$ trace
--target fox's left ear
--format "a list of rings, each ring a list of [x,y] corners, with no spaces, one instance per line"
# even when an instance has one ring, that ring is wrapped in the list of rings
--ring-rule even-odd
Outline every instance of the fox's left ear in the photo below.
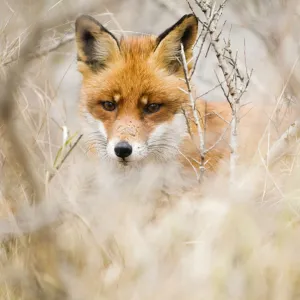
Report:
[[[168,72],[172,74],[178,72],[181,68],[181,44],[183,44],[186,60],[187,60],[189,69],[190,69],[192,64],[191,60],[193,53],[192,49],[197,37],[198,29],[198,20],[194,14],[185,15],[177,22],[160,35],[158,36],[156,41],[157,43],[156,49],[154,55],[160,66],[168,70]]]

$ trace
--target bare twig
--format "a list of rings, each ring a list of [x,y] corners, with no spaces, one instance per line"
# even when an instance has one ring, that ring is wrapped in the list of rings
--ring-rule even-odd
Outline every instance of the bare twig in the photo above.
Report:
[[[66,11],[63,15],[59,14],[47,21],[45,16],[40,17],[39,24],[36,20],[28,27],[27,31],[30,33],[28,29],[37,28],[41,24],[43,24],[43,32],[45,32],[52,28],[56,27],[61,26],[56,24],[62,24],[62,20],[70,19],[74,20],[74,18],[78,13],[76,6],[69,8],[67,14]],[[74,32],[66,34],[61,38],[56,41],[52,42],[52,44],[38,50],[31,48],[29,53],[27,55],[27,59],[32,59],[39,58],[48,54],[56,50],[70,42],[76,38]],[[18,50],[17,53],[11,56],[7,61],[1,62],[1,66],[7,66],[19,59],[20,55]],[[95,3],[85,5],[84,10],[80,12],[82,13],[94,11],[99,4]],[[102,0],[102,4],[106,4],[106,0]],[[18,39],[14,42],[18,42],[19,38]]]
[[[205,155],[210,151],[214,149],[224,138],[226,133],[227,133],[229,126],[227,126],[223,132],[212,146],[206,149],[204,152]]]
[[[188,75],[188,68],[183,45],[181,43],[181,57],[183,65],[184,75],[187,88],[187,92],[189,96],[190,104],[192,109],[194,120],[196,124],[199,137],[200,145],[200,155],[201,159],[200,172],[200,176],[203,176],[204,170],[205,172],[204,164],[205,154],[204,156],[205,148],[205,141],[203,129],[200,123],[198,112],[196,108],[196,102],[193,96],[191,87]]]
[[[76,140],[75,142],[67,152],[62,159],[59,164],[55,167],[56,171],[58,171],[64,163],[68,157],[77,145],[83,136],[83,134],[81,134]],[[53,178],[55,174],[56,173],[53,173],[49,175],[48,182],[50,182]]]
[[[201,99],[205,96],[207,95],[218,88],[222,87],[223,83],[224,85],[225,80],[221,82],[216,85],[212,88],[198,96],[197,95],[197,99],[195,100]]]
[[[197,43],[199,39],[203,34],[203,37],[202,42],[198,51],[197,58],[196,56],[195,62],[191,71],[189,79],[191,80],[192,76],[193,76],[197,66],[198,61],[202,52],[203,48],[205,44],[205,42],[208,36],[208,32],[207,28],[209,28],[210,28],[211,24],[213,21],[213,17],[212,15],[210,19],[208,22],[208,26],[206,27],[200,19],[198,17],[198,20],[203,26],[200,34],[198,40],[197,38]],[[191,10],[193,11],[193,10],[189,2],[187,1],[188,4]]]
[[[75,36],[74,33],[69,33],[65,35],[65,36],[58,40],[51,43],[52,44],[48,46],[40,49],[34,52],[32,52],[27,55],[28,59],[34,59],[39,58],[48,54],[54,51],[74,40]],[[7,61],[1,64],[4,66],[10,65],[12,63],[18,60],[19,59],[19,55],[15,55],[12,57]]]

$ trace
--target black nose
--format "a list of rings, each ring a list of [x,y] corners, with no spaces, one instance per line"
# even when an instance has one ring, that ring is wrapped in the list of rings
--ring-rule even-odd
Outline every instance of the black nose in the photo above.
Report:
[[[116,155],[121,158],[123,159],[131,155],[132,153],[132,147],[128,142],[122,141],[118,143],[117,144],[114,149]]]

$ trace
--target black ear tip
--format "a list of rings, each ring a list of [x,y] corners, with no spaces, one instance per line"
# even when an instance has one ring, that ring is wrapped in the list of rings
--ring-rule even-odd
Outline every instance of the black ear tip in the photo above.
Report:
[[[198,20],[197,16],[193,13],[189,14],[184,15],[183,19],[184,17],[184,19],[188,19],[192,22],[198,24]]]
[[[94,18],[89,15],[88,15],[83,14],[78,17],[77,18],[75,22],[75,30],[77,30],[81,27],[83,27],[91,25],[97,25],[101,27],[103,26]]]
[[[195,14],[193,13],[189,13],[191,14],[186,14],[183,16],[184,18],[195,17],[196,18]]]
[[[189,28],[193,28],[197,27],[198,29],[198,19],[193,13],[191,14],[186,14],[181,17],[174,25],[170,27],[162,33],[157,37],[157,47],[161,41],[173,30],[178,27],[182,25],[182,23],[188,24],[190,25]],[[193,27],[190,27],[191,26]]]

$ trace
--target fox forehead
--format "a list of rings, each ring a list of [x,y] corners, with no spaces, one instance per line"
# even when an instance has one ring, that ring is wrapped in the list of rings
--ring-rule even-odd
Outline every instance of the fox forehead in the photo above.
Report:
[[[149,58],[154,51],[157,45],[156,40],[157,37],[153,35],[138,35],[140,36],[136,36],[122,37],[119,44],[120,46],[121,53],[125,60],[129,61],[129,62],[146,59]]]
[[[132,37],[122,38],[120,42],[120,54],[118,58],[110,63],[107,68],[98,72],[89,72],[86,74],[83,73],[83,84],[84,92],[89,100],[90,104],[102,100],[123,100],[129,103],[140,103],[144,104],[148,102],[180,101],[183,95],[179,88],[180,86],[184,86],[183,82],[178,77],[169,75],[165,70],[159,67],[159,61],[152,56],[156,47],[155,36],[136,36]]]

